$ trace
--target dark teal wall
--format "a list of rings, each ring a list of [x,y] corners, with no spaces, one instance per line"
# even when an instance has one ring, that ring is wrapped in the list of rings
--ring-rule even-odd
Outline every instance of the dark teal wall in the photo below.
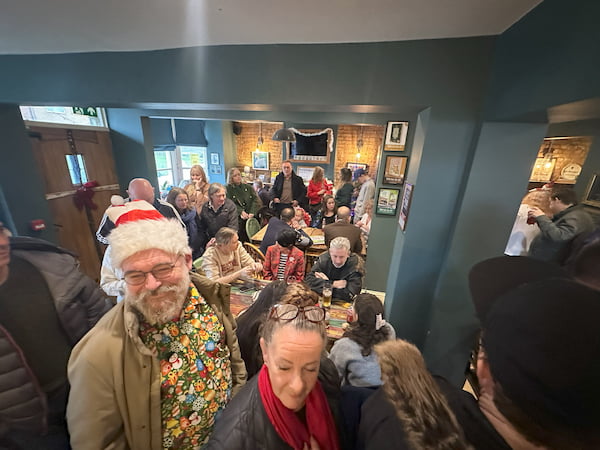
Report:
[[[45,190],[42,175],[38,170],[34,158],[31,145],[18,106],[0,104],[0,136],[2,136],[2,145],[0,149],[0,189],[3,193],[2,214],[17,234],[36,237],[57,242],[51,214],[45,198]],[[30,229],[29,222],[34,219],[44,219],[46,226],[46,230],[37,232]]]
[[[544,119],[544,112],[548,106],[564,104],[587,98],[600,96],[600,65],[597,58],[600,53],[600,2],[593,0],[576,0],[566,3],[561,0],[545,0],[532,11],[498,38],[493,70],[485,114],[490,119],[514,119],[521,116]]]

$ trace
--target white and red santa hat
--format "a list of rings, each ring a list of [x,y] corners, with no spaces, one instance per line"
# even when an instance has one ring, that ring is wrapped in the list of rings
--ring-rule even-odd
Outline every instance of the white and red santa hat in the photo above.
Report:
[[[121,267],[124,260],[138,252],[150,249],[158,249],[174,255],[191,255],[191,249],[188,244],[188,235],[178,220],[165,218],[150,204],[143,200],[136,200],[125,202],[121,196],[111,196],[111,206],[105,211],[108,217],[117,227],[111,231],[107,238],[111,247],[111,261],[114,267]]]

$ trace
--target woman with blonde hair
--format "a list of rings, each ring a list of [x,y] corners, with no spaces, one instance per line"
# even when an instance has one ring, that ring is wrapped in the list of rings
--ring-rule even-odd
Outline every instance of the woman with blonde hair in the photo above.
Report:
[[[209,200],[208,193],[208,189],[210,184],[203,168],[201,165],[195,164],[190,169],[190,183],[185,186],[184,188],[188,195],[189,199],[189,205],[196,209],[197,213],[200,214],[203,205]]]
[[[332,191],[332,186],[327,181],[324,176],[324,170],[320,166],[314,167],[313,175],[309,183],[307,191],[307,195],[309,202],[309,212],[313,221],[315,216],[321,208],[324,195],[331,195]]]
[[[523,197],[504,253],[510,256],[527,256],[529,252],[529,248],[533,240],[541,231],[535,221],[528,221],[528,210],[532,207],[538,207],[548,216],[553,216],[549,208],[551,191],[547,189],[535,189],[530,191]]]

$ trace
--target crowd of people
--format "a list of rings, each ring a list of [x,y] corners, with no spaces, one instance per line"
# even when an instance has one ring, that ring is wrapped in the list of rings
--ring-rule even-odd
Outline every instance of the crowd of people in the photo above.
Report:
[[[156,198],[148,180],[132,179],[128,189],[129,199],[114,198],[100,224],[97,238],[107,244],[99,286],[80,272],[73,253],[37,239],[14,237],[0,223],[0,428],[0,449],[139,449],[188,448],[227,449],[532,449],[539,448],[600,449],[600,388],[600,332],[595,321],[600,309],[600,243],[592,222],[570,192],[556,189],[524,199],[520,218],[536,230],[524,249],[531,256],[500,256],[477,263],[469,274],[470,292],[482,330],[477,362],[478,394],[477,398],[429,372],[418,348],[396,336],[403,333],[387,321],[381,299],[363,291],[364,266],[361,235],[370,230],[373,180],[364,172],[355,210],[361,214],[352,225],[351,203],[340,192],[349,182],[344,172],[335,197],[322,172],[315,171],[309,195],[299,188],[291,167],[283,170],[270,202],[280,213],[269,220],[264,234],[265,264],[254,260],[243,247],[245,222],[257,216],[265,195],[242,182],[239,169],[229,170],[228,186],[208,182],[204,172],[196,169],[190,185],[170,190],[166,203]],[[247,310],[235,318],[230,309],[230,283],[260,274],[270,281]],[[353,304],[343,336],[331,345],[326,334],[328,311],[320,303],[324,287],[331,287],[333,298]],[[332,216],[336,219],[323,227],[327,248],[306,273],[304,251],[313,244],[298,222],[311,212],[322,223]],[[115,305],[105,294],[121,297]]]

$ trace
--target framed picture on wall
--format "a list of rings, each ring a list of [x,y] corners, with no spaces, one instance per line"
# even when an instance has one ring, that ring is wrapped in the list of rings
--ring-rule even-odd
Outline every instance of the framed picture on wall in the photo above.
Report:
[[[409,122],[387,122],[386,135],[385,133],[384,150],[387,151],[404,151],[405,149],[406,140]]]
[[[397,210],[398,198],[400,193],[400,189],[379,188],[378,192],[376,208],[376,214],[394,216]]]
[[[600,209],[600,173],[596,173],[592,175],[592,176],[588,185],[585,193],[583,197],[583,203],[587,205],[596,207]]]
[[[404,182],[405,172],[407,164],[408,157],[400,156],[386,155],[385,168],[384,170],[383,181],[384,184],[396,185],[402,185]]]
[[[406,183],[404,189],[402,197],[400,212],[399,217],[399,224],[402,230],[405,231],[408,216],[412,198],[413,190],[414,185],[412,184]]]
[[[210,171],[209,169],[210,174],[221,174],[222,172],[221,166],[219,165],[210,165]]]
[[[314,167],[306,166],[297,166],[296,169],[296,174],[302,178],[305,183],[308,183],[312,177],[314,171]]]
[[[217,153],[211,153],[210,156],[210,164],[215,165],[219,165],[219,154]]]
[[[354,179],[354,173],[358,168],[365,170],[367,173],[369,168],[368,164],[364,163],[347,162],[346,164],[346,168],[350,169],[352,172],[352,179]]]
[[[252,151],[252,168],[256,170],[269,170],[269,153],[262,151]]]

